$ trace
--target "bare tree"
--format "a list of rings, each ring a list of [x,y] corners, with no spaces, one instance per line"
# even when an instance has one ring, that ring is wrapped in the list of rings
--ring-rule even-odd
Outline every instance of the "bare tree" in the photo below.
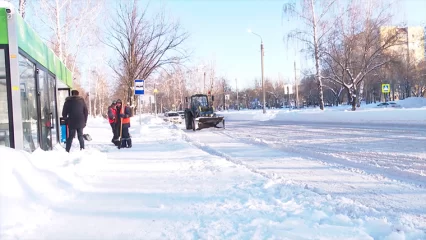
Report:
[[[416,68],[415,74],[413,78],[414,82],[415,81],[413,85],[414,85],[412,92],[413,95],[417,97],[425,97],[426,91],[426,61],[424,60],[418,64]]]
[[[203,71],[198,65],[196,66],[189,67],[189,69],[186,73],[185,76],[185,88],[188,95],[193,93],[200,92],[202,88],[200,88],[200,82],[202,82],[202,77]]]
[[[96,26],[96,21],[103,7],[103,0],[39,0],[40,11],[36,11],[38,18],[51,30],[53,37],[47,40],[53,47],[58,56],[72,72],[74,74],[76,70],[77,62],[82,47],[84,47],[87,35],[94,34],[93,27]]]
[[[104,71],[97,69],[93,70],[93,74],[96,80],[96,85],[94,103],[95,110],[94,111],[96,115],[100,115],[101,116],[106,117],[106,111],[110,101],[110,91],[107,79],[107,77]]]
[[[345,18],[336,23],[336,27],[331,34],[328,35],[327,47],[323,50],[325,66],[329,71],[329,75],[324,78],[342,85],[349,93],[351,98],[352,110],[356,110],[357,98],[362,96],[362,90],[363,82],[367,75],[387,64],[390,60],[385,54],[386,50],[396,45],[401,44],[400,36],[398,31],[389,30],[383,31],[382,27],[389,23],[391,16],[388,12],[390,8],[389,3],[385,4],[378,1],[373,3],[366,4],[361,0],[348,3],[348,13]]]
[[[184,102],[184,98],[186,93],[185,82],[186,84],[185,75],[185,70],[181,68],[177,69],[174,75],[174,85],[176,92],[176,96],[177,100],[178,100],[176,104],[178,109],[183,110],[185,107]]]
[[[319,101],[320,109],[324,110],[323,87],[322,78],[320,69],[321,65],[321,51],[327,34],[332,30],[337,19],[329,16],[337,0],[299,0],[300,6],[298,7],[295,2],[289,2],[284,5],[283,9],[283,13],[291,16],[295,16],[303,21],[307,28],[307,30],[305,31],[298,29],[293,30],[287,35],[287,39],[295,39],[300,41],[305,44],[307,48],[313,55],[315,61],[316,79],[318,85]]]
[[[332,103],[337,106],[340,104],[340,99],[341,95],[343,92],[344,88],[341,84],[337,84],[336,82],[331,81],[327,81],[327,79],[324,80],[326,80],[324,83],[324,87],[329,90],[332,94],[333,95],[333,99]]]
[[[308,106],[312,105],[315,106],[319,105],[318,100],[318,88],[315,87],[316,83],[315,74],[304,76],[301,80],[300,88],[301,96]]]
[[[119,55],[118,64],[111,64],[111,67],[123,82],[121,84],[126,85],[130,98],[130,104],[133,104],[134,96],[133,89],[134,79],[149,79],[153,73],[160,69],[166,69],[168,66],[181,64],[188,56],[181,46],[188,37],[187,33],[183,31],[181,25],[177,22],[171,22],[167,20],[164,10],[158,14],[152,19],[148,19],[147,12],[148,6],[141,12],[136,0],[120,4],[108,30],[107,36],[109,36],[104,43],[112,48]]]
[[[25,18],[25,14],[26,0],[19,0],[19,13],[21,14],[22,18]]]

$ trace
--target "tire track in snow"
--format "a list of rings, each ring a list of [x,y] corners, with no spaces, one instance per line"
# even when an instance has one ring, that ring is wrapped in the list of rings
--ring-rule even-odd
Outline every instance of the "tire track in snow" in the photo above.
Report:
[[[329,194],[315,187],[309,187],[305,184],[299,184],[291,180],[287,180],[274,173],[269,173],[258,169],[221,151],[215,149],[203,143],[194,141],[184,129],[181,133],[182,139],[189,143],[191,145],[211,155],[220,157],[239,166],[244,168],[253,173],[266,179],[270,183],[264,183],[267,185],[274,185],[273,189],[269,190],[272,194],[271,198],[275,204],[283,204],[279,196],[278,197],[281,188],[289,188],[296,192],[304,192],[309,196],[313,197],[315,203],[322,202],[326,202],[333,199]],[[350,217],[357,218],[367,214],[380,215],[380,212],[373,208],[366,206],[360,202],[357,202],[353,204],[352,208],[346,209],[335,206],[337,213],[346,214],[350,213]],[[336,200],[337,202],[346,201],[344,197],[340,200]],[[264,192],[266,190],[262,188],[260,191]],[[216,132],[211,132],[214,134],[220,131]]]
[[[276,176],[274,173],[272,176],[262,171],[260,171],[255,168],[250,166],[251,165],[246,164],[240,160],[238,160],[223,152],[216,150],[209,146],[205,144],[198,142],[192,140],[185,131],[182,131],[182,136],[183,140],[196,147],[211,155],[217,156],[226,159],[226,160],[235,164],[243,167],[254,173],[262,176],[268,179],[273,180],[277,180]]]
[[[405,219],[410,222],[417,222],[422,229],[426,229],[426,219],[420,210],[423,206],[417,205],[419,201],[411,203],[412,199],[410,195],[402,197],[398,196],[404,192],[420,190],[419,194],[416,198],[424,194],[424,190],[408,184],[387,179],[381,175],[375,174],[370,174],[358,168],[352,168],[334,163],[324,162],[318,161],[318,155],[312,154],[304,149],[297,152],[289,152],[301,156],[303,160],[315,162],[321,165],[328,166],[329,171],[333,172],[346,172],[348,176],[357,176],[366,184],[370,184],[368,178],[376,179],[377,183],[370,183],[377,187],[362,187],[363,182],[359,185],[350,186],[350,182],[346,183],[334,182],[339,191],[343,190],[343,197],[351,199],[362,205],[366,204],[371,209],[376,209],[380,212],[385,212],[396,219]],[[182,134],[183,139],[198,148],[210,154],[224,158],[229,161],[244,167],[250,171],[271,180],[280,181],[288,185],[303,187],[305,184],[305,189],[322,196],[326,194],[323,190],[320,183],[319,188],[315,187],[315,183],[308,179],[309,186],[304,183],[305,181],[296,180],[296,182],[291,179],[284,182],[287,176],[272,171],[262,170],[254,165],[250,165],[250,154],[244,155],[244,157],[228,154],[220,150],[213,147],[211,147],[219,141],[211,140],[210,143],[203,143],[203,139],[195,140],[200,135],[206,138],[217,139],[218,135],[231,140],[230,144],[241,143],[250,146],[257,146],[268,151],[282,152],[285,159],[285,149],[276,149],[266,142],[259,140],[249,140],[236,137],[229,130],[223,131],[217,131],[195,132],[196,138],[191,137],[192,134],[184,130]],[[352,190],[356,190],[357,186],[362,191],[366,191],[364,195],[357,196],[356,191],[351,193]],[[241,160],[237,158],[243,158],[249,161]],[[262,162],[268,161],[268,157],[265,157],[265,161]],[[395,194],[392,190],[399,192]],[[334,197],[338,197],[339,194]]]
[[[263,139],[258,136],[260,134],[253,134],[246,138],[239,137],[231,132],[226,131],[217,133],[237,140],[244,143],[275,149],[287,153],[294,153],[311,160],[319,161],[323,164],[337,168],[346,171],[354,172],[371,176],[378,180],[382,179],[393,180],[398,182],[412,185],[413,187],[417,187],[422,189],[426,189],[426,176],[421,175],[414,173],[401,170],[397,168],[386,168],[349,160],[350,153],[336,151],[336,153],[326,153],[331,151],[330,149],[314,145],[316,147],[299,145],[295,146],[291,146],[282,140],[274,141],[270,141]],[[283,138],[272,131],[268,133],[269,137]],[[363,155],[362,157],[366,158],[367,156]]]

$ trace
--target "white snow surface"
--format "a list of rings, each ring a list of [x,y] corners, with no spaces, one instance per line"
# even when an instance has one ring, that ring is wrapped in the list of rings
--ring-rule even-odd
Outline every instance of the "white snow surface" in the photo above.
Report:
[[[322,122],[367,123],[391,123],[414,124],[426,124],[426,99],[424,98],[411,97],[403,100],[394,101],[402,107],[400,108],[381,108],[377,107],[378,103],[374,104],[363,105],[355,111],[351,111],[351,107],[347,105],[344,105],[336,107],[326,107],[323,111],[318,108],[298,109],[275,109],[267,110],[266,114],[263,114],[262,110],[253,110],[227,111],[219,112],[219,114],[225,116],[227,120],[247,120],[266,121],[270,120],[283,121],[306,122]]]
[[[137,115],[132,120],[131,132],[134,148],[119,150],[110,143],[112,134],[107,120],[93,117],[85,130],[93,139],[82,152],[78,148],[78,140],[74,140],[71,153],[67,153],[59,143],[53,151],[37,150],[31,154],[0,146],[0,239],[379,239],[388,240],[411,239],[426,239],[426,140],[425,109],[415,100],[416,108],[392,109],[369,109],[356,112],[351,118],[344,116],[353,112],[338,110],[320,112],[316,110],[270,111],[264,116],[261,111],[224,112],[226,119],[226,129],[185,130],[183,125],[174,125],[149,115],[143,115],[141,126]]]

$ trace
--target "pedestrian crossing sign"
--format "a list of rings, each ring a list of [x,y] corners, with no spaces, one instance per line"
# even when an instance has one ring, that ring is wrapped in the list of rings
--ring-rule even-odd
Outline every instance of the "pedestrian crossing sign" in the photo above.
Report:
[[[390,93],[390,84],[382,84],[382,93]]]

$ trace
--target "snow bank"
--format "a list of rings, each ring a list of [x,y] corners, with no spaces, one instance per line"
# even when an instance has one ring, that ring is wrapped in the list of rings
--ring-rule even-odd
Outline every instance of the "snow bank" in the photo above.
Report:
[[[401,100],[395,101],[395,102],[400,105],[404,108],[425,108],[426,106],[426,98],[418,97],[410,97],[403,100]]]
[[[5,239],[5,236],[24,236],[38,227],[51,221],[50,216],[52,211],[51,207],[56,204],[73,199],[76,189],[83,190],[87,190],[91,188],[81,179],[81,175],[95,173],[100,160],[105,160],[106,156],[97,150],[67,153],[59,144],[53,151],[45,151],[38,149],[31,154],[26,152],[0,146],[0,156],[5,156],[0,158],[0,239]]]
[[[348,106],[344,106],[333,108],[326,108],[323,112],[317,108],[315,109],[289,110],[285,109],[275,110],[267,110],[267,114],[263,114],[261,110],[249,110],[235,111],[219,112],[218,114],[225,116],[227,120],[236,120],[265,121],[271,120],[280,121],[313,122],[335,122],[358,123],[387,123],[410,124],[426,124],[426,98],[409,98],[397,102],[404,108],[377,108],[377,104],[365,105],[355,111],[351,111]]]
[[[47,222],[50,210],[44,203],[46,199],[57,200],[63,197],[63,191],[59,188],[55,187],[44,174],[34,168],[30,161],[31,156],[27,153],[0,146],[0,174],[0,239],[4,239],[5,236],[16,235],[34,230],[38,225]]]
[[[236,111],[222,112],[219,114],[226,117],[226,120],[238,120],[265,121],[269,120],[284,121],[309,122],[337,122],[360,123],[387,123],[410,124],[426,124],[426,109],[385,109],[371,109],[360,111],[330,111],[326,109],[325,111],[317,110],[295,110],[291,111],[283,110],[267,110],[267,114],[263,114],[261,110]]]

